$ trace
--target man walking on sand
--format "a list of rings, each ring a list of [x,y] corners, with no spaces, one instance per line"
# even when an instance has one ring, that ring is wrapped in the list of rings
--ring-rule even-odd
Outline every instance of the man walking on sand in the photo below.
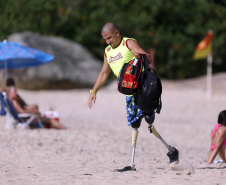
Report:
[[[153,61],[151,57],[141,48],[136,40],[132,38],[122,37],[119,29],[117,25],[111,22],[104,24],[101,32],[102,36],[105,40],[108,45],[105,50],[104,55],[104,62],[101,70],[97,78],[92,90],[90,90],[90,95],[88,99],[88,105],[90,109],[96,101],[96,95],[100,88],[102,88],[105,83],[106,82],[111,71],[112,70],[114,74],[118,77],[123,64],[127,63],[130,61],[135,59],[140,54],[145,54],[147,58],[149,64],[151,68],[155,70],[155,66]],[[132,139],[133,143],[133,150],[131,164],[130,166],[123,169],[124,171],[134,169],[134,158],[136,142],[138,133],[138,129],[140,126],[143,116],[149,125],[150,131],[152,134],[152,125],[154,121],[155,116],[155,112],[147,114],[138,108],[135,102],[134,95],[130,95],[126,97],[126,102],[128,126],[130,126],[134,128]],[[153,133],[159,138],[162,139],[155,129]],[[173,151],[174,149],[168,147],[169,151]],[[178,156],[175,158],[178,159]]]

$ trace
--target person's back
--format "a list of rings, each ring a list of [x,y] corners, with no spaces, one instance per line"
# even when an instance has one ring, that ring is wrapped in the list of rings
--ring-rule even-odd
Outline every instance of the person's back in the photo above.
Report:
[[[226,162],[226,110],[225,110],[221,112],[220,113],[218,117],[218,125],[217,123],[211,133],[211,145],[210,150],[208,156],[208,163],[212,163],[218,153],[219,157],[224,161],[222,162]]]

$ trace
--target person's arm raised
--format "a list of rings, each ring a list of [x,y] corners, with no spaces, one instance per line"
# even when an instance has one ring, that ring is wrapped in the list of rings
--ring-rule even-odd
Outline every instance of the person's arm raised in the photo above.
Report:
[[[111,71],[111,69],[107,61],[107,59],[105,55],[104,58],[104,62],[100,73],[99,74],[95,83],[88,99],[88,104],[89,108],[91,108],[95,102],[96,100],[96,94],[101,87],[103,87],[103,86],[106,82]]]

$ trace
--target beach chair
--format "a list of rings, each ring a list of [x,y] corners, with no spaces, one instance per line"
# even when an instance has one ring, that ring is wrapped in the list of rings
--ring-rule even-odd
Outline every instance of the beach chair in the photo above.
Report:
[[[22,129],[24,129],[28,126],[34,124],[39,124],[37,125],[41,128],[44,128],[43,124],[40,119],[36,114],[28,113],[19,114],[16,110],[13,105],[8,98],[5,92],[0,92],[1,97],[4,97],[0,100],[4,102],[0,105],[4,106],[4,107],[6,111],[7,120],[5,125],[4,128],[6,129],[10,129],[12,125],[15,127],[19,126],[20,125]],[[25,122],[25,119],[24,118],[28,118]]]
[[[0,116],[5,116],[6,114],[5,108],[4,97],[1,91],[0,92]]]

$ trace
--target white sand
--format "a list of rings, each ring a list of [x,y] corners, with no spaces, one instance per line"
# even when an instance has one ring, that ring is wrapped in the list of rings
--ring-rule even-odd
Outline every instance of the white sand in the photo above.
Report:
[[[180,164],[169,164],[169,159],[166,155],[168,151],[161,141],[147,131],[147,124],[143,119],[138,138],[135,159],[136,171],[130,171],[121,173],[112,171],[130,165],[132,151],[131,142],[132,129],[127,126],[125,96],[117,92],[117,86],[115,82],[104,88],[99,92],[97,102],[91,110],[87,107],[88,89],[76,90],[40,91],[27,91],[19,89],[19,94],[30,103],[38,103],[42,111],[48,110],[50,105],[55,105],[60,114],[60,121],[67,126],[69,130],[40,129],[32,130],[28,129],[24,130],[15,129],[7,130],[3,129],[7,117],[0,117],[1,126],[0,131],[0,184],[33,185],[47,184],[66,185],[70,184],[87,185],[145,184],[170,185],[194,184],[201,185],[225,184],[225,172],[226,164],[220,163],[210,165],[203,162],[207,158],[210,142],[210,133],[213,126],[216,122],[220,111],[226,109],[226,74],[222,73],[214,76],[213,81],[213,91],[211,100],[206,99],[206,78],[202,77],[184,81],[163,81],[163,93],[162,97],[163,105],[161,114],[156,115],[155,128],[168,144],[177,148],[180,153]]]

